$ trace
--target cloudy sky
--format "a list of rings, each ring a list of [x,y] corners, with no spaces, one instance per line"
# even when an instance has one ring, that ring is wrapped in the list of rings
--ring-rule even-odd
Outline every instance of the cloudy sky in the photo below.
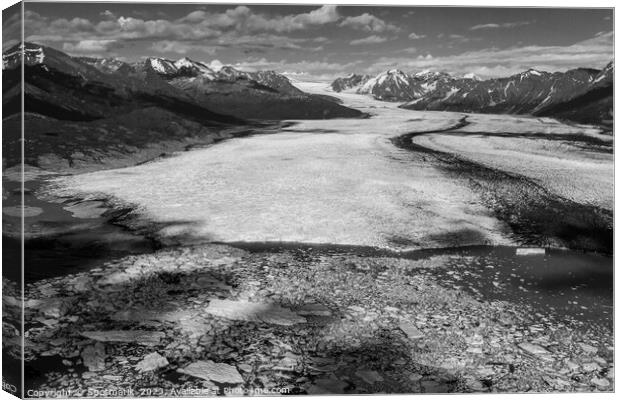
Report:
[[[74,55],[116,56],[132,62],[148,55],[176,59],[186,57],[207,62],[230,64],[247,69],[269,69],[321,79],[328,79],[352,72],[376,73],[389,68],[398,68],[411,72],[427,69],[444,71],[458,75],[472,72],[482,77],[505,76],[531,67],[551,71],[565,70],[579,66],[601,68],[613,58],[613,11],[609,9],[378,7],[320,5],[314,6],[301,6],[165,4],[136,4],[106,3],[98,4],[26,3],[26,39],[60,49]]]

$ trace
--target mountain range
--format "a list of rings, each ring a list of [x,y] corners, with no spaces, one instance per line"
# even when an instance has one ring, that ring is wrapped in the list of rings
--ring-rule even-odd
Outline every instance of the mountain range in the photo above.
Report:
[[[4,163],[20,163],[22,91],[25,109],[26,147],[26,162],[36,166],[55,157],[60,164],[71,166],[83,159],[102,159],[112,153],[132,154],[148,147],[155,143],[205,142],[225,137],[232,127],[250,130],[254,127],[264,127],[282,120],[364,117],[362,112],[341,105],[336,98],[305,93],[293,85],[286,76],[270,71],[246,72],[227,65],[215,68],[205,63],[184,58],[175,61],[162,58],[149,58],[133,63],[111,58],[74,57],[53,48],[26,42],[3,53],[3,93]],[[395,69],[373,76],[353,74],[332,82],[333,90],[367,94],[381,100],[399,102],[403,108],[418,110],[442,110],[466,112],[530,114],[609,126],[613,123],[613,61],[602,70],[584,68],[552,73],[530,70],[505,78],[483,80],[471,75],[456,77],[441,72],[423,71],[411,74]],[[22,51],[25,63],[22,78]]]
[[[472,75],[466,75],[459,78],[445,73],[424,71],[412,75],[396,69],[383,72],[375,76],[352,74],[346,77],[337,79],[330,85],[335,92],[346,91],[370,95],[379,100],[403,102],[401,107],[416,110],[456,111],[461,112],[527,114],[556,117],[581,123],[591,123],[610,126],[613,116],[613,75],[614,65],[611,61],[603,70],[579,68],[563,72],[550,73],[532,69],[504,78],[482,80]]]
[[[190,138],[212,141],[233,127],[262,127],[287,119],[319,119],[339,117],[362,117],[363,113],[343,106],[329,97],[307,94],[297,89],[283,76],[271,71],[249,73],[227,66],[216,71],[204,64],[184,58],[175,62],[159,58],[149,58],[137,63],[126,63],[120,60],[107,58],[74,57],[53,48],[30,43],[13,47],[3,53],[3,116],[5,164],[19,163],[21,130],[20,120],[22,95],[23,91],[26,138],[26,162],[36,166],[42,163],[42,158],[61,157],[54,169],[75,164],[78,160],[103,158],[111,152],[132,153],[158,142],[186,141]],[[23,81],[22,76],[22,51],[24,55]]]
[[[129,65],[135,70],[156,74],[169,84],[189,95],[198,102],[211,110],[244,118],[277,119],[305,119],[339,117],[352,117],[361,116],[359,112],[339,105],[335,102],[322,96],[307,94],[293,86],[286,77],[273,71],[248,72],[239,70],[231,66],[223,66],[216,70],[203,63],[184,58],[176,61],[159,58],[148,58],[142,62]]]

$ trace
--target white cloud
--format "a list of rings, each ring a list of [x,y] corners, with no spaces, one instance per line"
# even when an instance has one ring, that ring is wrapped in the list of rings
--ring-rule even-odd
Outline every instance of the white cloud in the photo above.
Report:
[[[173,40],[179,40],[183,39],[190,40],[202,40],[217,37],[220,32],[204,24],[200,24],[192,25],[164,20],[146,20],[130,17],[124,17],[122,16],[117,19],[115,29],[107,35],[125,39],[158,38]],[[98,27],[100,32],[108,28],[106,23],[103,27],[100,23]]]
[[[151,47],[154,51],[162,53],[169,53],[186,54],[189,52],[205,53],[211,55],[215,54],[217,48],[208,46],[188,44],[183,42],[163,40],[164,41],[158,41],[153,43]]]
[[[254,47],[265,49],[272,48],[300,50],[311,49],[316,49],[316,46],[307,46],[306,44],[310,43],[317,44],[323,43],[309,38],[293,38],[286,36],[269,33],[260,33],[241,35],[236,32],[228,32],[222,34],[216,39],[209,42],[220,47],[236,47],[243,48],[243,46]]]
[[[367,37],[359,39],[353,40],[349,43],[352,45],[358,45],[373,44],[386,42],[388,40],[387,38],[375,35],[372,35]]]
[[[288,32],[305,29],[312,26],[318,26],[330,23],[335,22],[340,18],[335,5],[325,5],[308,13],[304,13],[270,17],[262,14],[255,14],[246,6],[239,6],[233,9],[226,10],[224,13],[211,13],[200,10],[192,12],[180,20],[181,22],[197,24],[203,24],[220,29],[234,28],[246,32],[265,31]]]
[[[470,41],[471,39],[463,35],[457,34],[452,34],[448,35],[448,37],[453,40],[460,43],[465,43]]]
[[[88,19],[80,18],[75,17],[71,21],[63,18],[52,21],[50,25],[52,29],[57,30],[64,30],[69,31],[74,30],[84,32],[90,32],[94,30],[94,26]]]
[[[422,39],[426,37],[426,35],[421,35],[417,34],[414,32],[413,32],[408,35],[408,38],[413,40]]]
[[[296,15],[292,19],[297,21],[298,23],[312,25],[321,25],[337,21],[340,18],[335,5],[325,5],[320,8],[309,13]]]
[[[21,42],[21,31],[22,25],[21,12],[13,8],[14,11],[10,9],[5,9],[3,12],[2,37],[2,47],[3,51]],[[10,12],[14,12],[12,15],[9,15]]]
[[[369,32],[383,33],[384,32],[396,32],[400,31],[400,28],[392,24],[390,24],[379,18],[373,15],[365,13],[358,16],[345,18],[338,26],[345,27],[349,27],[353,29],[361,30]]]
[[[197,10],[175,20],[161,19],[144,19],[131,16],[116,16],[108,10],[101,13],[102,19],[97,22],[82,18],[67,19],[63,18],[52,19],[33,12],[26,12],[27,40],[55,46],[60,42],[64,50],[72,52],[96,51],[96,47],[102,52],[110,49],[115,42],[119,46],[123,41],[134,40],[153,40],[150,48],[159,52],[174,52],[182,54],[192,51],[201,51],[212,55],[217,47],[250,46],[250,48],[239,47],[245,52],[271,48],[297,50],[320,51],[322,44],[328,43],[329,39],[324,37],[310,38],[295,38],[274,34],[293,31],[337,21],[339,17],[336,6],[329,5],[317,8],[309,12],[280,16],[269,16],[254,12],[246,6],[239,6],[215,13]],[[305,46],[304,43],[316,43],[312,46]]]
[[[267,32],[289,32],[337,22],[340,18],[335,5],[326,5],[309,12],[280,16],[270,16],[255,13],[247,6],[239,6],[217,13],[212,13],[201,10],[194,11],[181,18],[175,20],[161,19],[145,19],[128,16],[116,16],[108,10],[101,12],[102,20],[94,22],[83,18],[76,18],[69,20],[63,18],[52,19],[33,12],[26,12],[26,36],[49,41],[44,38],[54,38],[77,46],[81,40],[129,40],[148,39],[197,41],[218,38],[227,33],[228,37],[248,35]]]
[[[100,15],[106,18],[116,19],[116,15],[112,12],[109,10],[105,10],[105,11],[100,13]]]
[[[216,59],[214,60],[212,60],[208,65],[210,68],[216,71],[219,71],[224,65],[220,60]]]
[[[357,50],[368,50],[361,45],[382,43],[394,39],[399,28],[369,13],[346,18],[339,15],[337,6],[329,5],[316,8],[308,12],[285,15],[274,15],[258,12],[248,6],[232,6],[220,12],[197,10],[175,20],[163,15],[153,17],[143,13],[140,18],[137,14],[118,16],[104,11],[97,19],[73,18],[51,18],[26,10],[25,15],[26,40],[52,45],[73,53],[107,53],[130,41],[160,52],[172,52],[180,54],[199,52],[211,54],[222,48],[238,49],[247,54],[259,54],[271,49],[295,50],[297,54],[321,51],[329,43],[343,40],[340,35],[331,36],[317,28],[328,25],[365,32],[366,37],[350,40],[350,44],[360,46]],[[373,74],[388,64],[414,70],[431,68],[459,72],[466,70],[484,77],[503,76],[531,67],[552,71],[578,67],[603,67],[613,56],[613,32],[599,32],[596,37],[568,46],[519,46],[503,49],[490,48],[434,58],[425,51],[419,56],[415,47],[407,47],[398,58],[376,59],[371,50],[362,56],[374,64],[366,69]],[[281,61],[268,63],[279,70],[302,71],[304,65],[314,68],[310,73],[316,76],[339,72],[343,64],[324,61],[320,64]],[[484,24],[471,27],[472,31],[508,28],[525,25],[533,20]],[[446,33],[437,35],[447,47],[478,38]],[[409,40],[424,39],[425,34],[409,32]],[[305,29],[314,29],[305,36],[298,32]],[[350,51],[347,57],[357,57],[360,53]],[[10,33],[8,24],[3,30]],[[339,58],[347,55],[334,53]],[[326,68],[331,63],[334,69]]]
[[[515,21],[517,22],[495,23],[491,23],[475,25],[469,28],[471,30],[475,30],[496,29],[505,29],[518,27],[528,25],[533,23],[535,21]]]
[[[235,68],[247,71],[268,70],[273,70],[293,76],[321,80],[331,80],[338,76],[349,73],[354,70],[358,69],[363,60],[355,60],[350,62],[342,63],[323,61],[291,61],[287,60],[273,61],[262,58],[257,58],[234,64]]]
[[[317,70],[326,71],[341,71],[359,63],[360,61],[342,64],[340,63],[332,63],[325,61],[305,61],[307,60],[291,62],[286,60],[274,61],[270,61],[265,58],[258,59],[236,63],[235,66],[245,70],[253,70],[270,69],[295,71],[299,70],[304,71],[313,71]]]
[[[416,71],[429,68],[434,69],[440,68],[450,73],[458,75],[463,71],[471,72],[483,78],[508,76],[530,68],[549,71],[563,71],[574,68],[583,67],[601,68],[613,59],[613,31],[567,46],[545,46],[533,45],[500,49],[493,48],[471,51],[459,54],[439,57],[421,56],[414,59],[406,57],[396,58],[392,57],[388,58],[382,57],[365,71],[371,73],[379,72],[395,65],[402,69]]]
[[[331,40],[325,37],[315,37],[317,38],[313,38],[312,41],[318,43],[331,43]]]
[[[75,44],[71,43],[64,43],[63,50],[72,53],[89,53],[87,54],[109,51],[112,46],[116,44],[116,40],[82,40]]]

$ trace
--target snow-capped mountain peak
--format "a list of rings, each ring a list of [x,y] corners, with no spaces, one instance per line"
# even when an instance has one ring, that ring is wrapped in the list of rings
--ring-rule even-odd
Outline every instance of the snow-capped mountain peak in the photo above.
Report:
[[[160,74],[171,74],[177,72],[177,67],[175,66],[173,61],[167,59],[161,58],[146,58],[146,65],[150,66],[154,71]]]
[[[11,49],[7,52],[3,54],[3,69],[11,69],[20,64],[22,55],[23,53],[25,64],[28,65],[35,65],[44,63],[46,55],[44,49],[40,46],[35,45],[28,43],[21,43],[18,45]]]
[[[611,82],[613,81],[614,67],[614,61],[611,61],[606,65],[604,69],[600,71],[593,81],[593,84],[598,84],[602,82],[610,81]]]
[[[336,91],[347,91],[354,90],[358,93],[363,94],[371,94],[376,98],[381,100],[396,101],[409,101],[417,99],[429,92],[440,88],[444,88],[452,83],[455,79],[445,72],[441,72],[426,70],[410,75],[398,69],[390,69],[372,77],[357,75],[350,75],[344,78],[336,79],[332,84],[332,88]]]
[[[217,72],[218,77],[221,79],[231,80],[242,79],[246,78],[251,79],[251,74],[247,72],[239,70],[230,65],[223,65]]]
[[[334,81],[331,86],[334,91],[339,92],[347,91],[348,92],[355,92],[370,79],[370,75],[363,75],[354,73],[350,73],[350,74],[343,78],[339,78]]]
[[[211,80],[215,79],[215,72],[210,68],[206,64],[192,60],[186,57],[174,61],[162,58],[147,58],[144,65],[148,68],[150,68],[158,74],[170,79],[181,76],[198,77],[202,77]]]
[[[541,71],[532,68],[529,69],[519,74],[519,75],[521,79],[525,78],[534,77],[540,77],[544,75],[545,73]]]
[[[431,81],[441,79],[447,80],[451,79],[451,76],[445,72],[433,71],[432,71],[428,69],[421,71],[414,74],[413,77],[419,80]]]
[[[207,79],[212,80],[216,79],[216,75],[214,71],[205,64],[201,62],[194,61],[186,57],[181,59],[174,62],[174,64],[177,69],[177,74],[181,75],[200,76]]]
[[[99,71],[109,73],[118,71],[122,67],[127,65],[126,63],[116,58],[111,57],[107,58],[78,57],[77,59],[98,69]]]
[[[383,72],[378,75],[378,79],[387,79],[391,78],[398,79],[405,79],[410,77],[407,74],[402,71],[398,69],[393,69]]]
[[[374,77],[369,79],[358,89],[357,93],[368,94],[372,94],[375,98],[392,101],[401,99],[404,97],[410,99],[418,97],[422,90],[416,87],[413,78],[402,71],[398,69],[392,69],[381,73]]]
[[[117,69],[123,64],[123,62],[117,59],[113,58],[103,58],[105,59],[101,59],[101,64],[107,66],[108,68],[116,70]]]

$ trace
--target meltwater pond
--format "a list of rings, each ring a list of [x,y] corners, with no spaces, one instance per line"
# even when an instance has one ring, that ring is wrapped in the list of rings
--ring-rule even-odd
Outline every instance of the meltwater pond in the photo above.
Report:
[[[4,230],[2,240],[3,247],[2,260],[5,270],[4,277],[14,282],[20,282],[23,277],[26,283],[49,278],[87,271],[113,259],[132,254],[150,253],[157,248],[157,244],[149,238],[131,232],[113,222],[114,216],[117,212],[111,211],[101,202],[95,201],[81,204],[82,210],[90,208],[99,211],[90,216],[80,215],[77,204],[48,201],[34,195],[43,183],[37,180],[31,180],[24,183],[24,194],[25,210],[31,210],[24,217],[24,269],[22,278],[21,258],[22,251],[21,232],[21,216],[19,212],[21,201],[21,183],[6,180],[2,183],[7,192],[3,202],[3,223]],[[11,209],[18,209],[18,214],[7,214]]]
[[[288,251],[300,257],[311,259],[317,256],[357,256],[402,258],[418,260],[436,258],[437,262],[427,263],[432,267],[413,270],[412,274],[431,275],[440,285],[468,291],[479,299],[506,301],[524,305],[544,315],[553,315],[561,319],[572,319],[590,324],[601,324],[611,328],[613,321],[613,259],[607,256],[560,249],[547,249],[545,255],[516,256],[516,246],[472,246],[453,248],[417,250],[408,252],[398,252],[370,247],[290,243],[236,243],[233,245],[253,252],[272,251]],[[378,274],[382,271],[367,271]]]
[[[572,317],[577,320],[607,324],[611,327],[613,323],[613,258],[604,256],[565,250],[547,250],[545,255],[516,256],[514,247],[474,247],[457,250],[445,266],[432,272],[440,282],[460,287],[488,300],[505,300],[530,306],[544,314],[550,313],[562,317]]]

